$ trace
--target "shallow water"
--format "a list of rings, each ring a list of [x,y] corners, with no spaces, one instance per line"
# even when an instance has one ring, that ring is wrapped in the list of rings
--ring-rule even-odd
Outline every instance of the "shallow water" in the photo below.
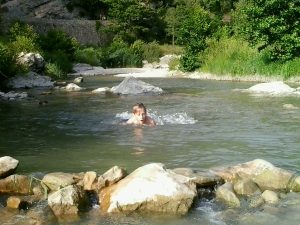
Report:
[[[250,87],[255,83],[208,81],[184,79],[159,78],[142,80],[165,89],[165,94],[158,96],[118,96],[106,94],[90,94],[91,90],[105,86],[111,87],[121,82],[123,78],[107,77],[87,77],[82,85],[87,90],[77,93],[68,93],[53,90],[51,95],[41,95],[46,90],[28,90],[33,97],[29,100],[13,102],[0,102],[0,156],[9,155],[21,161],[17,172],[21,174],[57,172],[82,172],[91,170],[102,173],[114,165],[118,165],[130,171],[147,163],[154,162],[164,163],[168,168],[183,167],[202,169],[235,164],[259,158],[267,160],[279,167],[299,172],[300,160],[298,156],[300,139],[300,109],[284,109],[283,104],[291,104],[300,107],[300,98],[295,96],[284,97],[256,96],[236,90]],[[276,221],[283,215],[283,207],[276,207],[276,213],[251,212],[235,211],[224,211],[222,207],[211,201],[201,201],[186,217],[156,218],[144,216],[132,216],[120,218],[95,217],[90,215],[99,212],[93,209],[90,214],[84,216],[75,224],[204,224],[273,224],[271,217]],[[136,127],[119,125],[119,122],[129,117],[132,105],[137,102],[143,102],[148,108],[149,113],[159,124],[155,127]],[[288,224],[300,218],[292,209],[282,222]],[[37,102],[47,100],[48,104],[41,106]]]

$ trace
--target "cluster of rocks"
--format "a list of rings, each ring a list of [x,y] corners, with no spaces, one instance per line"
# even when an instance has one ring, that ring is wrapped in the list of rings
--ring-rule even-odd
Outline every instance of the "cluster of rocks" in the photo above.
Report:
[[[14,174],[19,162],[8,156],[0,158],[0,194],[6,196],[5,208],[23,209],[29,211],[35,208],[42,201],[47,201],[47,207],[42,208],[47,212],[49,218],[49,210],[57,218],[77,216],[80,212],[88,210],[94,204],[99,205],[99,210],[103,213],[155,212],[160,213],[183,215],[187,213],[197,199],[201,197],[204,190],[212,190],[212,195],[219,201],[231,208],[241,207],[241,201],[246,199],[250,208],[257,207],[267,204],[277,204],[286,192],[300,192],[300,177],[295,175],[291,172],[277,167],[266,161],[259,159],[227,168],[209,170],[205,171],[197,171],[187,168],[166,169],[162,163],[152,163],[138,168],[129,174],[122,168],[115,166],[100,175],[93,171],[75,174],[59,172],[47,174],[38,178],[31,176]],[[91,196],[96,196],[92,200]]]
[[[129,95],[150,94],[162,94],[163,92],[162,88],[157,87],[145,82],[137,79],[131,76],[124,78],[124,80],[118,85],[111,88],[107,87],[101,87],[91,91],[93,92],[91,93],[111,93],[121,95]],[[73,91],[80,91],[86,89],[76,85],[83,82],[83,77],[78,77],[74,79],[74,83],[69,83],[68,85],[59,88],[60,90]]]

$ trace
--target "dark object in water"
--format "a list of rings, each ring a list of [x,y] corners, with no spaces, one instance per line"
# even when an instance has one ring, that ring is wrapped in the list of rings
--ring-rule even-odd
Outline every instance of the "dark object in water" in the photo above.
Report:
[[[44,101],[39,101],[39,105],[47,105],[48,103],[48,101],[46,100]]]

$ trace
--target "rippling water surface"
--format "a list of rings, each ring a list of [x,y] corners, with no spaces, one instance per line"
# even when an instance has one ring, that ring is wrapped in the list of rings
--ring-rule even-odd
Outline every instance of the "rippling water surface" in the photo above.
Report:
[[[165,89],[165,94],[158,96],[118,96],[106,94],[91,94],[91,90],[101,87],[117,85],[123,78],[105,77],[87,77],[82,85],[86,88],[83,92],[69,93],[53,90],[50,95],[40,95],[45,90],[27,90],[34,96],[29,100],[14,102],[0,102],[0,156],[9,155],[21,161],[17,173],[29,174],[35,172],[79,172],[93,170],[101,174],[114,165],[124,167],[129,171],[150,162],[162,162],[170,168],[181,167],[188,167],[199,169],[235,164],[259,158],[265,159],[280,167],[298,172],[300,167],[299,149],[300,145],[300,109],[287,109],[283,107],[284,103],[300,107],[300,97],[255,96],[236,90],[250,87],[255,83],[206,81],[183,79],[142,79],[147,82]],[[177,224],[272,224],[272,218],[283,212],[256,215],[258,220],[254,222],[248,219],[238,220],[234,213],[229,211],[224,217],[224,211],[210,201],[200,203],[186,218],[160,218],[132,216],[118,219],[108,218],[95,222],[93,217],[85,216],[78,224]],[[131,107],[137,102],[142,102],[147,106],[149,113],[159,124],[155,127],[136,127],[119,125],[119,122],[130,117]],[[300,218],[291,210],[287,221],[292,222],[290,218]],[[239,217],[252,217],[245,212],[238,212]],[[48,100],[48,105],[40,106],[37,102]],[[259,223],[259,221],[270,221],[265,223]]]

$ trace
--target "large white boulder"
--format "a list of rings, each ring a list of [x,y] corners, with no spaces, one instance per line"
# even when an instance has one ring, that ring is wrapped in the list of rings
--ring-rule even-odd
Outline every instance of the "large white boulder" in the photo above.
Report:
[[[131,77],[126,77],[120,84],[111,88],[111,92],[115,93],[116,94],[133,95],[144,94],[159,94],[163,93],[163,90],[160,88],[147,83],[130,76]]]
[[[43,183],[52,191],[56,191],[60,189],[61,188],[77,183],[79,180],[79,179],[76,175],[68,173],[58,172],[53,172],[55,173],[50,173],[45,175],[42,180]]]
[[[245,179],[250,179],[259,186],[262,191],[266,190],[285,191],[289,190],[296,191],[300,191],[300,178],[296,177],[293,180],[293,173],[289,171],[276,167],[272,164],[264,160],[260,159],[257,159],[252,161],[236,165],[231,167],[218,169],[214,171],[216,175],[221,176],[225,181],[232,182],[240,178]]]
[[[272,94],[276,95],[285,94],[290,94],[296,91],[296,89],[291,87],[283,82],[281,81],[274,81],[276,82],[263,83],[257,84],[249,88],[248,90],[251,92],[265,94]]]
[[[157,163],[153,163],[141,167],[137,169],[129,175],[117,183],[102,190],[99,197],[102,210],[110,213],[113,212],[120,212],[125,211],[129,212],[138,211],[144,211],[161,212],[175,214],[183,214],[187,213],[192,204],[194,199],[197,195],[196,186],[194,182],[192,182],[190,178],[177,174],[164,168],[163,164]]]
[[[43,57],[38,53],[27,53],[21,52],[18,56],[16,60],[17,63],[21,65],[23,65],[29,68],[31,71],[40,72],[44,69],[45,63],[45,61]]]
[[[0,178],[6,177],[12,174],[16,169],[19,163],[19,161],[9,156],[3,156],[5,157],[0,157]]]
[[[77,215],[79,211],[79,207],[83,204],[84,204],[85,200],[86,197],[82,187],[73,185],[70,185],[50,194],[48,197],[48,204],[51,208],[55,215],[59,217],[61,216],[68,215]]]

